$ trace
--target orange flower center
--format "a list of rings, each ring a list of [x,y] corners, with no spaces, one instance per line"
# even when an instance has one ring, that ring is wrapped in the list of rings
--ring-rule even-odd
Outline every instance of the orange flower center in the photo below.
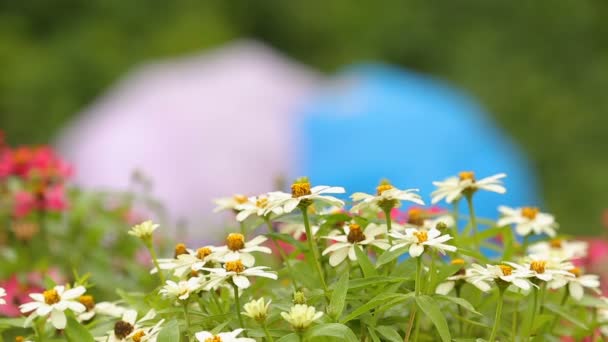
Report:
[[[59,302],[61,299],[58,293],[55,289],[50,289],[52,290],[47,290],[43,292],[44,299],[46,304],[51,305]]]
[[[350,243],[356,243],[365,240],[366,238],[361,229],[360,225],[356,224],[350,224],[349,227],[349,233],[347,239]]]
[[[208,247],[202,247],[197,249],[197,258],[202,260],[206,257],[210,255],[212,252],[210,248]]]
[[[230,261],[226,262],[225,267],[226,271],[238,273],[242,273],[245,269],[245,267],[241,261],[242,260],[236,260],[234,261]]]
[[[239,194],[233,196],[234,201],[238,204],[243,204],[247,202],[248,198],[246,196]]]
[[[523,207],[521,211],[522,216],[523,216],[531,220],[535,219],[535,218],[539,212],[539,209],[535,207]]]
[[[79,302],[85,306],[87,310],[88,311],[92,310],[95,306],[95,302],[93,296],[89,295],[83,295],[78,298]]]
[[[459,177],[461,181],[468,180],[475,181],[475,173],[472,171],[463,171],[459,173]]]
[[[424,219],[425,213],[423,209],[415,207],[408,210],[408,223],[419,226],[422,226],[424,223]]]
[[[562,248],[562,240],[560,239],[551,239],[549,242],[551,248],[559,249]]]
[[[214,336],[206,339],[205,340],[204,342],[222,342],[222,338],[217,335]]]
[[[391,184],[385,183],[387,184],[381,184],[376,187],[376,191],[378,196],[380,196],[384,191],[389,190],[394,188]]]
[[[186,254],[188,253],[186,245],[182,243],[179,243],[175,245],[174,252],[174,258],[177,258],[179,255]]]
[[[418,243],[423,243],[427,241],[428,239],[428,235],[426,231],[418,231],[413,233],[416,237],[418,239]]]
[[[143,330],[139,330],[132,336],[132,340],[135,342],[141,342],[143,337],[144,335],[145,337],[145,332]]]
[[[134,326],[127,322],[120,320],[115,323],[114,328],[114,333],[117,338],[122,339],[126,338],[134,329]]]
[[[579,268],[577,267],[575,267],[571,269],[567,272],[569,272],[573,274],[577,277],[580,277],[582,274],[582,270]]]
[[[504,276],[508,276],[512,274],[513,268],[511,266],[505,265],[498,265],[498,266],[501,270],[501,271]]]
[[[465,260],[464,259],[456,258],[458,259],[453,259],[451,262],[452,265],[463,265],[465,264]]]
[[[259,197],[256,201],[256,206],[259,208],[266,208],[267,204],[268,206],[268,202],[269,202],[267,197]]]
[[[545,270],[547,262],[545,261],[532,261],[530,265],[530,270],[531,270],[537,273],[541,274],[545,272]]]
[[[229,234],[226,240],[228,248],[233,251],[238,251],[244,248],[245,246],[245,239],[243,235],[239,233],[232,233],[230,234]]]
[[[293,199],[294,198],[296,198],[308,195],[312,194],[311,193],[311,186],[309,182],[296,182],[291,185],[291,190]]]

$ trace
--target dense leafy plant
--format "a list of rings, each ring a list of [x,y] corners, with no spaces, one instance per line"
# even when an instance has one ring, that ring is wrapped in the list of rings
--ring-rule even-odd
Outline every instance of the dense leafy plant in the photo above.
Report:
[[[586,244],[558,237],[553,217],[532,207],[514,208],[500,207],[501,218],[497,221],[475,217],[474,200],[477,191],[506,192],[501,181],[504,173],[478,180],[472,171],[435,183],[437,189],[432,195],[432,202],[467,203],[469,215],[421,207],[424,203],[416,190],[399,190],[387,181],[381,182],[374,194],[354,193],[350,210],[345,210],[343,201],[332,195],[345,193],[342,187],[312,186],[306,177],[296,180],[291,186],[291,193],[271,192],[250,198],[239,195],[218,200],[218,210],[232,210],[242,230],[228,234],[223,246],[201,246],[191,249],[185,244],[176,244],[173,257],[157,259],[153,238],[159,226],[148,220],[135,226],[128,233],[141,240],[153,259],[152,277],[158,279],[158,288],[151,291],[119,292],[119,301],[96,303],[86,279],[76,279],[73,284],[49,287],[20,308],[28,318],[0,321],[0,326],[10,331],[25,326],[21,333],[37,340],[51,340],[63,337],[75,341],[175,341],[227,342],[232,341],[377,341],[558,340],[563,336],[601,338],[604,323],[608,321],[608,303],[599,294],[599,279],[575,266],[576,260],[586,254]],[[398,210],[403,201],[418,204],[405,212]],[[280,256],[280,265],[271,266],[274,257]]]

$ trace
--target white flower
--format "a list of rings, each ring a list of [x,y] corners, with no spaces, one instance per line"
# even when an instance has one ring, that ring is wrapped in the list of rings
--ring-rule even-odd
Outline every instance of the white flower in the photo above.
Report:
[[[127,309],[110,302],[93,303],[92,310],[85,300],[83,303],[83,296],[80,297],[80,302],[85,305],[87,311],[80,313],[77,317],[78,322],[84,322],[89,320],[93,318],[96,314],[114,317],[121,317]]]
[[[165,285],[159,290],[159,294],[167,298],[175,300],[187,300],[192,293],[196,293],[202,286],[202,278],[198,277],[193,277],[187,280],[182,280],[178,282],[167,280]]]
[[[570,296],[576,300],[582,300],[584,293],[584,288],[588,288],[597,294],[600,294],[601,292],[599,288],[600,284],[599,276],[591,274],[582,274],[582,271],[578,267],[574,267],[568,271],[575,276],[573,277],[564,277],[558,278],[548,283],[548,287],[551,289],[557,289],[564,286],[564,281],[566,281],[568,285],[568,289]]]
[[[416,193],[418,189],[401,190],[394,187],[387,182],[383,182],[376,188],[377,192],[376,195],[373,195],[360,192],[355,193],[350,196],[354,202],[358,202],[351,208],[351,212],[357,212],[363,209],[371,207],[377,210],[382,210],[400,207],[402,201],[407,201],[419,204],[420,205],[425,205],[419,194]]]
[[[152,320],[156,315],[156,311],[150,310],[146,315],[137,321],[137,312],[134,310],[128,310],[123,313],[121,320],[115,323],[113,330],[109,331],[107,335],[102,337],[96,337],[95,340],[102,342],[133,342],[142,341],[156,342],[157,336],[161,329],[161,326],[165,319],[162,319],[153,326],[145,326],[147,321]]]
[[[6,304],[6,301],[1,297],[5,297],[7,294],[4,288],[0,287],[0,305],[2,305]]]
[[[236,194],[231,197],[227,197],[223,198],[215,199],[214,202],[217,206],[212,212],[217,212],[226,210],[239,211],[238,206],[239,206],[247,202],[248,198],[245,196],[240,194]]]
[[[157,229],[159,225],[158,224],[154,224],[152,221],[148,220],[140,224],[133,226],[128,233],[129,234],[140,238],[144,240],[149,239],[152,237],[153,231]]]
[[[181,279],[185,277],[194,271],[196,271],[205,266],[210,262],[218,260],[219,256],[215,252],[217,247],[209,246],[198,248],[197,251],[187,250],[185,254],[179,254],[176,258],[162,259],[158,259],[159,266],[161,270],[173,270],[173,275]],[[150,273],[156,273],[158,270],[154,267]]]
[[[600,329],[602,335],[607,336],[608,336],[608,308],[604,307],[602,307],[597,309],[597,315],[598,313],[597,322],[601,324]],[[604,297],[600,297],[600,298],[608,307],[608,299]]]
[[[281,315],[294,329],[298,330],[302,330],[308,328],[312,323],[314,321],[320,318],[323,314],[323,312],[316,312],[316,310],[313,306],[309,306],[305,304],[297,304],[292,306],[289,312],[282,312]]]
[[[529,255],[527,259],[530,261],[521,265],[510,262],[504,262],[519,271],[526,271],[531,272],[532,276],[540,280],[547,282],[553,281],[556,289],[563,286],[567,283],[568,279],[573,277],[573,274],[568,271],[575,267],[571,263],[556,259],[545,259],[541,257],[533,255]],[[558,286],[557,284],[562,284]]]
[[[53,289],[47,290],[42,293],[33,293],[29,295],[35,301],[20,305],[20,309],[21,313],[34,312],[28,316],[25,324],[28,326],[31,321],[37,317],[46,316],[50,314],[50,319],[53,326],[57,329],[65,329],[67,319],[64,311],[68,309],[76,313],[80,313],[85,311],[86,307],[78,301],[78,298],[86,292],[85,288],[81,286],[76,287],[72,289],[66,290],[64,286],[55,286]]]
[[[419,257],[424,251],[426,246],[435,249],[444,255],[446,251],[454,252],[458,249],[454,246],[445,244],[443,243],[452,239],[452,237],[448,234],[441,235],[441,232],[435,228],[429,229],[431,230],[411,228],[405,228],[405,234],[398,232],[391,232],[389,235],[395,239],[394,244],[391,248],[393,250],[404,247],[409,246],[409,253],[411,257]]]
[[[255,342],[255,340],[251,338],[241,337],[236,337],[245,329],[237,329],[233,331],[225,333],[214,334],[210,332],[206,331],[202,331],[195,334],[196,339],[200,342],[218,342],[216,341],[223,342]]]
[[[268,310],[271,300],[265,303],[263,297],[256,300],[252,300],[243,306],[244,311],[243,314],[257,321],[262,322],[265,320],[268,315]]]
[[[276,199],[268,204],[268,207],[264,214],[267,214],[277,207],[282,207],[284,213],[289,213],[295,209],[302,201],[310,202],[310,203],[318,201],[331,206],[342,207],[344,206],[344,202],[336,197],[325,195],[328,194],[341,194],[345,192],[344,188],[327,186],[323,185],[312,187],[307,178],[302,178],[295,181],[291,186],[292,193],[290,194],[279,192],[272,192],[268,194],[271,197]]]
[[[500,206],[498,209],[502,216],[497,223],[498,226],[514,225],[516,233],[521,236],[526,236],[530,234],[534,234],[539,235],[544,233],[551,237],[555,236],[558,225],[555,221],[553,216],[549,214],[540,212],[538,208],[531,207],[513,208],[505,206]]]
[[[441,182],[437,181],[432,183],[438,188],[432,193],[432,203],[434,204],[445,198],[447,203],[451,203],[455,200],[459,199],[465,193],[471,193],[480,189],[483,190],[495,192],[501,194],[505,194],[506,190],[502,183],[501,179],[506,177],[506,174],[502,173],[491,176],[477,181],[473,172],[466,171],[460,173],[458,177],[451,177]]]
[[[528,247],[528,252],[542,258],[551,259],[560,259],[565,260],[582,258],[587,256],[588,247],[588,243],[583,241],[569,241],[557,238],[559,239],[552,239],[549,241],[543,241],[533,244]]]
[[[279,231],[284,234],[291,235],[294,239],[299,240],[306,232],[304,224],[300,223],[286,223],[279,226]],[[311,231],[314,236],[320,228],[316,225],[311,225]]]
[[[260,266],[247,268],[241,260],[238,259],[225,262],[224,268],[201,268],[212,273],[210,279],[203,284],[205,290],[207,291],[215,288],[225,281],[229,279],[238,287],[242,289],[248,288],[250,286],[250,282],[248,278],[253,276],[273,279],[277,280],[277,274],[272,272],[264,271],[270,267]]]
[[[353,261],[357,260],[355,248],[361,248],[357,246],[363,246],[372,245],[385,250],[390,247],[386,239],[377,239],[378,236],[386,233],[386,226],[379,226],[375,224],[370,224],[362,231],[360,226],[355,223],[350,223],[344,226],[345,235],[326,236],[322,238],[332,240],[337,242],[324,249],[322,256],[331,253],[329,260],[330,265],[335,267],[344,261],[347,256]]]
[[[509,283],[525,291],[529,290],[532,286],[528,278],[532,277],[532,272],[520,267],[515,268],[510,265],[486,265],[486,267],[476,264],[472,264],[470,269],[467,270],[467,281],[483,292],[488,292],[491,288],[491,283],[501,282]]]
[[[291,195],[285,193],[275,192],[271,192],[270,194],[250,197],[246,202],[238,205],[236,207],[239,212],[236,217],[237,221],[241,222],[248,218],[250,215],[254,214],[260,217],[263,217],[271,213],[277,215],[281,215],[283,212],[283,208],[279,206],[269,208],[269,204],[273,203],[291,198]]]
[[[249,268],[255,264],[255,259],[251,253],[252,252],[260,252],[268,254],[271,254],[271,249],[260,245],[268,239],[260,235],[247,242],[245,241],[245,237],[239,233],[232,233],[227,236],[225,246],[217,247],[214,252],[216,255],[218,260],[222,262],[229,260],[239,259]]]

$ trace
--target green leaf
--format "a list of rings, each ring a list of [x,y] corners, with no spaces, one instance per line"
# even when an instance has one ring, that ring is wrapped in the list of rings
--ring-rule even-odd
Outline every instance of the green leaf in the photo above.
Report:
[[[544,304],[545,308],[554,313],[557,314],[568,321],[581,328],[586,330],[587,326],[583,322],[579,320],[573,315],[569,312],[567,312],[563,311],[561,307],[553,303],[548,303]]]
[[[397,342],[401,342],[404,340],[403,339],[398,333],[395,329],[387,326],[380,326],[375,329],[384,337],[384,338],[390,341]]]
[[[371,337],[373,342],[381,342],[380,338],[377,335],[375,331],[372,327],[368,326],[367,329],[369,333],[370,337]]]
[[[341,315],[343,311],[345,304],[346,297],[348,289],[349,281],[349,275],[348,271],[344,272],[338,281],[333,291],[328,309],[329,315],[337,320]]]
[[[355,246],[354,250],[355,250],[359,264],[363,272],[365,278],[376,276],[378,275],[377,271],[372,264],[367,254],[363,252],[359,246]]]
[[[354,279],[349,280],[349,288],[350,290],[359,288],[366,287],[373,285],[377,285],[385,283],[397,283],[405,281],[412,278],[400,277],[377,276],[377,277],[362,278]]]
[[[449,301],[454,303],[477,315],[481,315],[482,314],[477,311],[476,311],[472,304],[465,299],[458,297],[448,296],[435,294],[437,295],[432,296],[437,299]]]
[[[178,322],[176,320],[172,320],[165,324],[161,331],[159,333],[157,338],[157,342],[173,342],[180,341],[180,331]]]
[[[22,328],[24,327],[25,318],[0,318],[0,326],[4,326]]]
[[[447,322],[437,302],[430,297],[425,295],[415,297],[416,302],[418,306],[424,313],[432,321],[436,328],[443,342],[447,342],[451,341],[451,335],[448,327]]]
[[[395,293],[381,293],[370,300],[366,303],[360,306],[345,317],[341,319],[341,323],[345,323],[351,320],[356,318],[361,315],[370,311],[375,308],[384,304],[386,304],[386,302],[399,297],[407,296],[407,295]]]
[[[382,254],[378,259],[376,263],[376,267],[378,268],[388,263],[389,263],[408,251],[409,247],[405,246],[397,249],[387,251]]]
[[[300,342],[300,340],[299,336],[295,333],[291,333],[291,334],[286,335],[277,340],[277,342]]]
[[[65,330],[65,334],[68,341],[72,342],[93,342],[94,339],[90,332],[83,326],[79,323],[72,317],[67,317],[67,324]]]
[[[309,328],[306,334],[306,340],[311,341],[315,341],[319,342],[324,341],[335,341],[358,342],[359,340],[352,330],[345,325],[337,323],[328,323],[314,326],[311,328]]]

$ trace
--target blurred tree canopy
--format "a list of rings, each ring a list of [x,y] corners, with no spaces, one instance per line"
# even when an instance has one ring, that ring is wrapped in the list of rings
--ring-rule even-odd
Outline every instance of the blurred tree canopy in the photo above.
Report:
[[[608,202],[608,138],[605,133],[608,123],[608,2],[603,0],[507,1],[468,0],[462,1],[319,1],[207,1],[185,0],[164,1],[144,0],[30,0],[18,1],[2,0],[0,6],[0,123],[10,143],[41,143],[50,141],[63,124],[131,68],[147,60],[198,52],[235,38],[246,37],[261,39],[296,59],[327,72],[357,61],[382,60],[442,78],[466,90],[480,101],[524,149],[538,170],[548,211],[555,212],[565,231],[573,233],[596,233],[600,231],[602,213]]]

